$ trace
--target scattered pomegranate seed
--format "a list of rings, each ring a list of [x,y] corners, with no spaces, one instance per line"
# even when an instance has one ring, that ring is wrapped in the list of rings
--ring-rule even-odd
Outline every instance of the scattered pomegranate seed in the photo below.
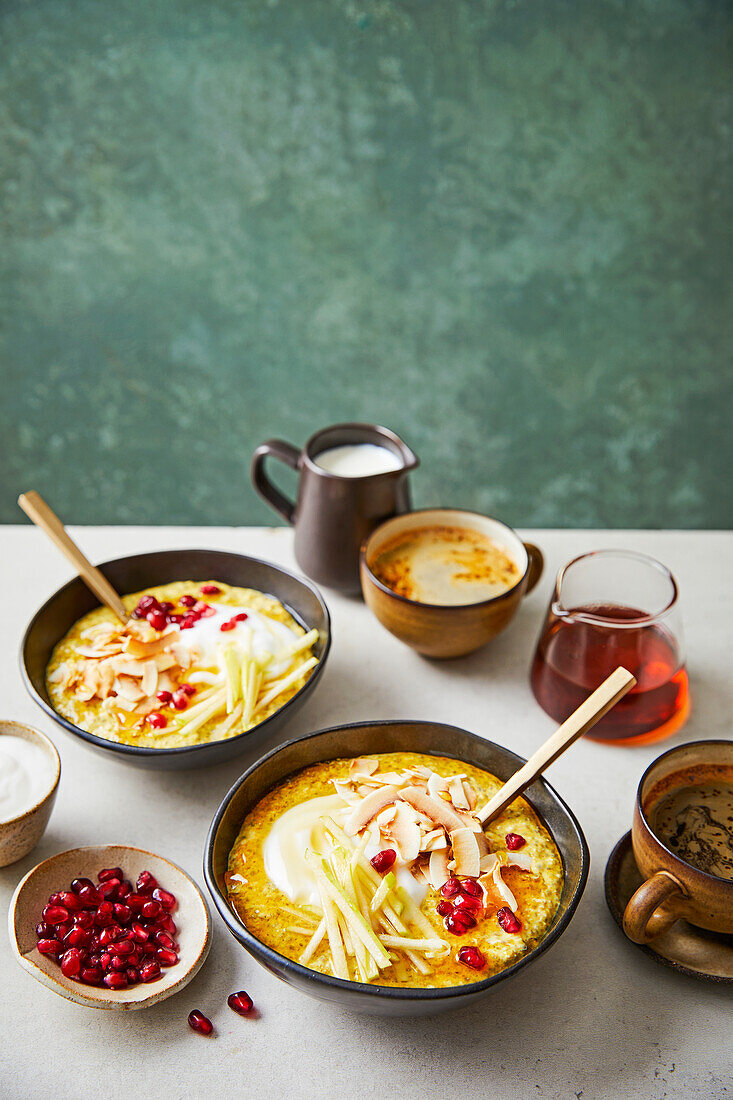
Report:
[[[100,883],[98,889],[98,893],[101,899],[103,900],[116,901],[118,893],[118,888],[120,885],[120,880],[113,878]]]
[[[84,910],[74,916],[74,925],[88,930],[92,928],[94,924],[94,913],[88,910]],[[95,906],[99,901],[98,897],[89,902],[90,906]]]
[[[124,871],[119,867],[115,867],[113,868],[107,868],[100,871],[97,876],[99,882],[103,882],[114,878],[120,881],[124,878]]]
[[[237,624],[234,620],[230,620],[223,622],[220,626],[220,632],[227,632],[232,630],[236,628]]]
[[[69,891],[60,894],[60,904],[72,913],[80,911],[83,907],[83,904],[75,893]]]
[[[173,694],[172,703],[175,709],[180,710],[186,709],[189,706],[188,694],[177,691]]]
[[[114,906],[114,915],[116,920],[121,924],[127,924],[130,920],[132,916],[132,911],[130,907],[122,903],[116,903]]]
[[[461,880],[460,885],[462,892],[477,897],[483,897],[483,889],[480,883],[475,879],[468,878]]]
[[[156,952],[156,957],[158,961],[162,966],[167,967],[173,966],[177,963],[178,959],[176,952],[165,948],[159,948]]]
[[[195,1031],[200,1034],[207,1036],[211,1035],[213,1031],[213,1026],[210,1020],[206,1017],[198,1010],[193,1010],[188,1017],[189,1026]]]
[[[201,591],[203,595],[216,595],[221,593],[220,587],[215,584],[206,584],[201,586]]]
[[[56,957],[63,951],[62,944],[55,939],[47,938],[49,939],[40,939],[36,945],[39,952],[44,955],[54,957]]]
[[[87,948],[91,942],[91,936],[89,932],[79,927],[73,927],[64,938],[64,945],[68,947],[82,947]]]
[[[176,897],[168,891],[164,890],[157,886],[152,892],[152,896],[165,910],[170,911],[176,906]]]
[[[195,625],[196,619],[194,616],[185,616],[180,625],[180,629],[183,630],[191,629]]]
[[[179,605],[189,608],[193,607],[197,602],[197,598],[192,595],[188,594],[183,594],[179,599]]]
[[[81,967],[81,955],[77,948],[72,947],[61,956],[60,964],[62,973],[67,977],[74,978],[79,975]]]
[[[183,693],[189,697],[195,694],[197,690],[195,686],[189,683],[183,683],[178,686],[178,691]]]
[[[448,931],[455,935],[463,935],[471,927],[475,926],[476,922],[472,915],[465,911],[454,911],[446,917],[444,921],[444,925]]]
[[[471,968],[476,970],[480,970],[484,968],[486,964],[485,958],[479,949],[474,946],[464,945],[458,950],[458,961]]]
[[[124,973],[112,971],[105,974],[103,980],[104,985],[109,988],[119,990],[127,987],[128,983],[127,975]]]
[[[90,887],[94,888],[94,885],[90,879],[86,878],[77,878],[72,881],[71,886],[72,891],[76,894],[79,895],[82,889]]]
[[[449,898],[454,896],[461,890],[461,882],[456,878],[449,878],[443,885],[440,892],[444,897]]]
[[[250,616],[246,613],[242,612],[237,614],[233,616],[233,622],[240,622],[247,621]]]
[[[43,909],[42,914],[45,921],[51,924],[57,925],[69,919],[69,915],[68,910],[57,904],[52,905],[48,905]]]
[[[498,922],[504,931],[508,933],[518,933],[522,929],[522,924],[514,913],[507,907],[503,907],[497,911]]]
[[[162,714],[158,712],[153,712],[148,714],[146,720],[151,727],[155,729],[161,729],[166,727],[168,723],[168,719]]]
[[[447,916],[453,912],[453,906],[451,902],[446,899],[439,902],[436,908],[438,914],[443,917]]]
[[[375,870],[382,875],[388,872],[395,862],[397,854],[395,850],[391,849],[385,849],[375,854],[370,861]]]
[[[157,631],[163,631],[167,625],[166,614],[161,610],[152,610],[147,613],[146,618],[149,624]]]
[[[157,693],[156,697],[162,704],[170,703],[173,697],[172,692],[166,690],[162,690]]]
[[[44,921],[43,921],[36,925],[36,934],[39,939],[51,939],[55,938],[55,930],[52,925]]]
[[[139,923],[132,923],[131,930],[131,935],[135,941],[141,944],[146,942],[149,938],[150,932]]]
[[[460,893],[453,898],[453,903],[456,909],[466,910],[473,913],[481,912],[483,908],[482,902],[477,898],[471,895]]]
[[[145,963],[140,967],[139,972],[141,981],[148,982],[155,980],[160,977],[162,972],[159,964],[155,961],[150,961]]]
[[[162,611],[167,614],[173,611],[174,605],[171,601],[162,601],[159,605]]]
[[[525,838],[519,834],[511,832],[506,834],[505,841],[507,849],[513,851],[520,849],[526,844]]]
[[[231,994],[227,1000],[228,1006],[234,1011],[240,1015],[247,1015],[253,1010],[253,1001],[245,991],[240,991]]]
[[[90,883],[80,888],[78,895],[79,899],[85,907],[92,907],[98,905],[101,900],[98,890],[93,884]]]
[[[136,889],[138,894],[142,894],[151,893],[158,885],[158,883],[154,876],[147,870],[143,870],[138,877],[136,884]]]
[[[82,967],[79,977],[81,981],[87,984],[98,985],[103,981],[103,973],[100,966]]]

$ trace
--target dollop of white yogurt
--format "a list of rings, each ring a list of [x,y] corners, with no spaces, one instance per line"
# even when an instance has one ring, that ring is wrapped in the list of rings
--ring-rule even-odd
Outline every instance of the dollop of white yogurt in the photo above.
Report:
[[[180,631],[178,642],[191,653],[202,667],[208,668],[220,665],[220,650],[222,646],[234,644],[242,656],[248,650],[253,658],[271,657],[273,662],[267,667],[271,675],[278,675],[288,667],[289,659],[283,659],[281,669],[277,660],[278,656],[290,650],[302,636],[287,625],[270,618],[250,608],[231,605],[211,604],[215,614],[200,618],[190,629]],[[245,614],[248,618],[237,623],[233,629],[225,631],[220,630],[223,624],[232,620],[238,614]]]
[[[0,822],[7,822],[29,810],[41,800],[48,792],[53,780],[54,768],[48,756],[39,745],[13,734],[3,734],[0,738]]]

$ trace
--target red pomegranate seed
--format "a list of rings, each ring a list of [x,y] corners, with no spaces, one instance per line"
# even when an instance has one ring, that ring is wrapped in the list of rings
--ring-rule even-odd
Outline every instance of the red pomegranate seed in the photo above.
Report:
[[[139,972],[137,968],[128,966],[126,971],[126,975],[128,980],[128,984],[135,984],[139,982],[140,978]]]
[[[131,908],[125,904],[121,903],[116,903],[114,906],[114,914],[117,921],[121,924],[126,924],[130,921],[132,914]]]
[[[176,710],[181,710],[186,709],[189,704],[187,694],[176,691],[173,696],[172,702],[173,706]]]
[[[160,977],[162,972],[158,963],[154,961],[150,961],[143,964],[139,969],[140,979],[144,982],[148,982],[153,981]]]
[[[183,683],[178,686],[178,691],[183,692],[186,696],[191,696],[195,694],[197,690],[195,686],[189,683]]]
[[[73,978],[78,977],[81,967],[81,957],[78,949],[72,947],[63,954],[60,961],[61,971],[66,977]]]
[[[144,918],[148,920],[153,920],[160,914],[161,908],[158,902],[149,899],[142,907],[141,913]]]
[[[184,607],[190,608],[194,606],[198,602],[197,598],[192,595],[188,594],[183,594],[179,599],[179,604]]]
[[[137,608],[144,613],[147,613],[149,610],[159,608],[160,605],[156,597],[149,595],[144,595],[138,600]]]
[[[153,729],[162,729],[166,727],[168,723],[168,721],[166,717],[158,712],[152,712],[145,717],[147,722]]]
[[[228,1006],[239,1015],[247,1015],[253,1010],[253,1001],[245,991],[238,991],[230,995],[227,1000]]]
[[[447,916],[453,912],[453,906],[451,902],[446,899],[439,902],[436,908],[438,914],[443,917]]]
[[[459,893],[454,897],[453,902],[456,909],[466,910],[474,913],[482,911],[483,907],[482,902],[477,898],[470,895]]]
[[[156,955],[157,947],[152,941],[148,941],[141,945],[143,955],[148,956]]]
[[[128,968],[131,967],[139,967],[141,959],[141,954],[137,949],[134,952],[126,957],[127,959]]]
[[[85,887],[90,887],[94,888],[94,885],[90,879],[86,878],[75,878],[71,884],[71,889],[75,894],[79,895],[80,891]]]
[[[371,864],[378,873],[383,874],[389,871],[395,862],[397,854],[395,850],[391,849],[385,849],[379,852],[370,860]]]
[[[172,693],[167,690],[162,690],[157,693],[156,697],[160,702],[165,704],[170,703],[173,697]]]
[[[143,905],[150,899],[145,895],[136,893],[132,893],[125,899],[125,903],[135,912],[140,912]]]
[[[81,947],[88,948],[91,942],[91,936],[89,932],[79,927],[72,927],[68,934],[64,939],[64,945],[70,947]]]
[[[462,892],[479,898],[483,897],[483,889],[480,883],[475,879],[468,878],[461,880],[460,885]]]
[[[126,974],[119,972],[110,972],[105,974],[103,981],[104,985],[112,989],[122,989],[127,987],[128,981]]]
[[[191,629],[196,623],[196,619],[193,615],[185,616],[180,625],[180,629],[183,630]]]
[[[115,923],[112,923],[103,928],[98,938],[100,946],[104,947],[108,947],[117,940],[122,938],[125,934],[120,926]]]
[[[53,905],[48,905],[43,909],[42,914],[45,921],[53,925],[57,925],[69,919],[69,911],[61,905],[55,904]]]
[[[162,966],[169,967],[174,965],[178,960],[178,956],[174,951],[161,947],[156,952],[157,959]]]
[[[164,630],[167,624],[166,615],[162,610],[152,610],[147,613],[146,618],[148,622],[156,631],[160,632]]]
[[[45,956],[58,957],[62,950],[62,945],[57,940],[48,938],[50,939],[40,939],[36,945],[39,952]]]
[[[109,967],[113,970],[120,972],[126,971],[128,966],[128,961],[127,956],[113,954],[111,957]]]
[[[103,869],[98,873],[97,878],[100,883],[114,878],[120,881],[124,878],[124,871],[119,867],[115,867],[111,868],[107,868]]]
[[[236,628],[237,624],[234,620],[230,620],[223,622],[220,626],[220,632],[227,632],[232,630]]]
[[[510,832],[506,834],[505,841],[507,849],[513,851],[520,849],[526,844],[525,838],[519,834]]]
[[[204,595],[215,595],[220,594],[222,590],[218,585],[209,583],[201,586],[201,593]]]
[[[454,896],[461,890],[461,884],[459,880],[455,878],[449,878],[443,885],[440,891],[443,897],[449,898]]]
[[[502,907],[497,914],[498,922],[504,931],[508,933],[517,933],[522,929],[522,924],[513,912],[507,907]]]
[[[82,982],[93,985],[99,985],[102,981],[103,977],[103,973],[100,966],[90,966],[81,969],[79,977]]]
[[[484,968],[486,964],[485,958],[479,949],[474,946],[464,945],[458,950],[458,961],[471,968],[476,970],[480,970]]]
[[[132,954],[135,948],[133,942],[129,939],[125,938],[114,943],[113,950],[115,955],[124,956]]]
[[[153,891],[152,896],[165,910],[170,911],[176,906],[176,897],[171,893],[157,886]]]
[[[79,899],[85,907],[96,907],[102,899],[101,898],[98,890],[93,884],[89,883],[81,887],[78,895]]]
[[[63,940],[71,929],[72,925],[69,921],[63,922],[55,926],[55,937],[59,940]]]
[[[120,885],[120,879],[112,878],[101,883],[98,888],[98,892],[101,899],[113,901],[117,899],[118,893],[118,889]]]
[[[167,614],[173,611],[174,605],[171,601],[163,601],[158,605],[162,611]]]
[[[132,923],[131,930],[131,934],[134,940],[139,943],[145,943],[149,938],[150,932],[139,923]]]
[[[60,904],[72,913],[80,911],[83,907],[83,903],[74,892],[69,892],[60,893]]]
[[[121,901],[126,901],[128,895],[132,893],[132,885],[129,880],[123,879],[118,889],[118,894]]]
[[[200,1034],[207,1036],[211,1035],[213,1031],[213,1026],[210,1020],[206,1017],[198,1010],[193,1010],[188,1017],[189,1026],[195,1031]]]
[[[238,622],[242,622],[248,620],[249,616],[247,613],[242,612],[237,614],[233,616],[233,621]]]
[[[39,939],[53,939],[55,936],[55,930],[52,925],[42,921],[36,927],[35,931]]]
[[[111,966],[112,960],[112,955],[108,952],[104,952],[100,958],[100,964],[104,970],[108,970]]]
[[[88,910],[84,910],[74,916],[74,925],[86,929],[92,929],[94,922],[94,914]]]
[[[174,950],[174,941],[169,934],[163,931],[156,932],[154,937],[155,941],[159,946],[170,950]]]
[[[474,927],[477,922],[474,916],[466,910],[455,910],[446,917],[444,923],[447,930],[455,935],[463,935],[470,927]]]
[[[151,893],[158,885],[157,881],[149,871],[143,870],[140,874],[137,880],[136,887],[137,892],[143,894]]]
[[[173,920],[168,914],[160,917],[156,923],[157,927],[167,932],[171,935],[175,934],[177,930],[177,926]]]

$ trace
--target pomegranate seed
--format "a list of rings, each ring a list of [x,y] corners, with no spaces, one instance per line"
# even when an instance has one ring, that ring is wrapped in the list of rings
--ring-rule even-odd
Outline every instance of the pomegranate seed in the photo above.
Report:
[[[454,897],[453,902],[456,909],[466,910],[475,913],[483,910],[483,905],[479,899],[470,895],[460,893]]]
[[[215,609],[204,600],[198,600],[194,606],[193,611],[196,615],[207,617],[215,613]]]
[[[468,878],[461,880],[460,884],[462,892],[476,897],[483,897],[483,889],[480,883],[475,879]]]
[[[187,695],[178,691],[176,691],[173,696],[172,702],[175,709],[180,710],[186,709],[189,703]]]
[[[126,903],[134,912],[140,912],[143,906],[149,899],[147,896],[136,893],[131,893],[126,899]]]
[[[455,935],[463,935],[470,927],[474,927],[478,921],[466,910],[455,911],[448,915],[445,919],[444,923],[447,930]]]
[[[109,988],[119,990],[127,987],[128,981],[126,974],[117,972],[110,972],[104,975],[103,984]]]
[[[171,893],[158,887],[153,890],[152,896],[164,909],[170,911],[176,906],[176,897]]]
[[[89,883],[84,885],[79,891],[78,897],[84,906],[89,907],[96,907],[102,899],[101,898],[98,890],[93,884]]]
[[[183,630],[191,629],[196,623],[196,617],[189,615],[184,618],[180,625],[180,629]]]
[[[187,594],[183,594],[179,599],[179,604],[184,607],[191,608],[197,603],[197,599],[193,595]]]
[[[162,601],[159,605],[162,611],[167,614],[173,611],[174,605],[171,601]]]
[[[89,932],[79,927],[73,927],[64,939],[64,945],[71,947],[89,947],[91,940],[91,936]]]
[[[162,690],[157,693],[156,697],[160,702],[165,704],[170,703],[173,697],[172,693],[167,690]]]
[[[161,908],[158,902],[149,899],[143,906],[141,912],[143,917],[149,920],[155,919],[159,915]]]
[[[68,920],[69,914],[67,909],[60,905],[55,904],[53,905],[48,905],[43,909],[42,914],[45,921],[53,925],[57,925]]]
[[[218,585],[209,583],[201,586],[201,593],[205,595],[216,595],[221,593],[221,589]]]
[[[72,913],[80,911],[83,907],[83,903],[74,892],[65,892],[60,895],[60,904]]]
[[[108,900],[112,901],[116,900],[118,893],[118,889],[120,885],[120,880],[113,878],[101,883],[98,888],[99,897],[103,900]]]
[[[61,893],[54,893],[49,896],[48,903],[50,905],[57,905],[61,903]]]
[[[149,871],[143,870],[140,874],[137,880],[136,887],[137,892],[143,894],[151,893],[158,885],[157,881]]]
[[[151,956],[156,954],[157,948],[155,944],[149,941],[141,945],[143,956]]]
[[[55,930],[53,926],[43,921],[36,925],[35,931],[39,939],[53,939],[55,936]]]
[[[125,935],[121,927],[114,923],[103,928],[98,938],[100,946],[107,947]]]
[[[150,610],[159,608],[160,605],[156,597],[149,595],[144,595],[138,600],[137,608],[144,613],[146,613]]]
[[[174,965],[178,961],[178,957],[174,951],[161,947],[156,952],[157,959],[162,966],[169,967]]]
[[[132,914],[131,908],[125,904],[119,903],[114,904],[114,913],[116,920],[122,924],[126,924],[130,921]]]
[[[153,729],[162,729],[166,727],[168,723],[168,721],[166,717],[158,712],[152,712],[145,717],[147,722]]]
[[[91,929],[94,924],[94,914],[88,910],[84,910],[74,916],[74,925],[86,929]]]
[[[134,945],[132,941],[126,938],[114,943],[113,950],[115,955],[123,956],[132,954],[134,951]]]
[[[118,955],[112,955],[108,967],[115,971],[121,972],[126,971],[128,964],[126,956]]]
[[[195,686],[189,683],[183,683],[179,685],[178,690],[188,696],[192,696],[196,693],[197,689]]]
[[[71,890],[78,896],[83,887],[90,887],[94,888],[94,885],[90,879],[86,878],[77,878],[71,881]]]
[[[123,870],[119,867],[114,867],[112,868],[107,868],[100,871],[97,876],[99,882],[103,882],[113,878],[121,881],[124,876]]]
[[[140,952],[137,950],[131,954],[126,957],[127,959],[128,967],[139,967],[141,956]]]
[[[439,902],[436,908],[436,912],[443,917],[447,916],[453,912],[453,906],[451,902],[446,899]]]
[[[36,945],[39,952],[45,956],[58,957],[62,950],[62,946],[57,940],[48,938],[50,939],[40,939]]]
[[[55,937],[60,941],[64,939],[73,925],[69,922],[63,922],[55,926]]]
[[[127,896],[132,893],[132,885],[129,880],[123,879],[118,889],[118,894],[121,901],[126,901]]]
[[[486,964],[485,958],[478,948],[474,946],[464,945],[458,950],[458,961],[471,968],[476,970],[480,970],[484,968]]]
[[[177,926],[171,917],[166,915],[158,919],[157,923],[157,927],[167,932],[171,935],[175,934],[177,930]]]
[[[160,977],[162,972],[158,963],[154,961],[150,961],[143,964],[139,969],[140,979],[144,982],[148,982],[153,981]]]
[[[507,849],[513,851],[520,849],[526,844],[525,838],[519,834],[515,833],[507,833],[505,837],[505,841]]]
[[[133,923],[131,927],[131,934],[134,940],[139,943],[145,943],[149,938],[150,932],[138,923]]]
[[[161,610],[152,610],[147,613],[146,618],[148,622],[156,631],[160,632],[164,630],[167,624],[165,613]]]
[[[140,979],[139,970],[135,967],[127,967],[126,974],[129,984],[136,984]]]
[[[233,622],[241,622],[246,621],[250,616],[246,613],[242,612],[237,614],[233,616]]]
[[[237,624],[234,620],[224,621],[220,626],[220,632],[227,632],[232,630],[236,628]]]
[[[449,878],[443,885],[440,891],[443,897],[449,898],[454,896],[461,890],[461,884],[459,880],[455,878]]]
[[[104,927],[109,925],[113,922],[114,910],[113,904],[108,901],[102,901],[96,910],[95,919],[95,924],[99,927]]]
[[[238,991],[230,995],[227,1000],[228,1006],[234,1011],[240,1015],[247,1015],[253,1010],[253,1001],[245,991]]]
[[[370,861],[375,870],[381,874],[385,874],[392,867],[395,862],[397,853],[394,849],[384,849],[376,854]]]
[[[162,930],[155,933],[154,939],[159,946],[173,951],[174,945],[174,941],[170,935]]]
[[[100,958],[100,964],[104,970],[108,970],[111,966],[112,960],[112,955],[108,952],[104,952]]]
[[[498,922],[504,931],[508,933],[517,933],[522,929],[522,924],[513,912],[507,907],[502,907],[497,914]]]
[[[103,974],[101,967],[97,966],[89,966],[81,969],[79,976],[81,981],[87,984],[98,985],[102,982]]]
[[[193,1010],[188,1017],[189,1026],[195,1031],[200,1034],[207,1036],[211,1035],[213,1031],[213,1026],[210,1020],[206,1017],[198,1010]]]
[[[72,947],[63,954],[60,961],[61,970],[64,975],[69,978],[74,978],[78,977],[81,967],[81,958],[78,949]]]

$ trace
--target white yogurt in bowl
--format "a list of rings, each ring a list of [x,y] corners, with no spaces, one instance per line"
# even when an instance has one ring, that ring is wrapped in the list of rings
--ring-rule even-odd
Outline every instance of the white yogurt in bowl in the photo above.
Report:
[[[55,780],[57,770],[48,752],[40,745],[17,734],[5,733],[0,738],[0,824],[6,823],[23,814],[38,804],[49,792]]]

